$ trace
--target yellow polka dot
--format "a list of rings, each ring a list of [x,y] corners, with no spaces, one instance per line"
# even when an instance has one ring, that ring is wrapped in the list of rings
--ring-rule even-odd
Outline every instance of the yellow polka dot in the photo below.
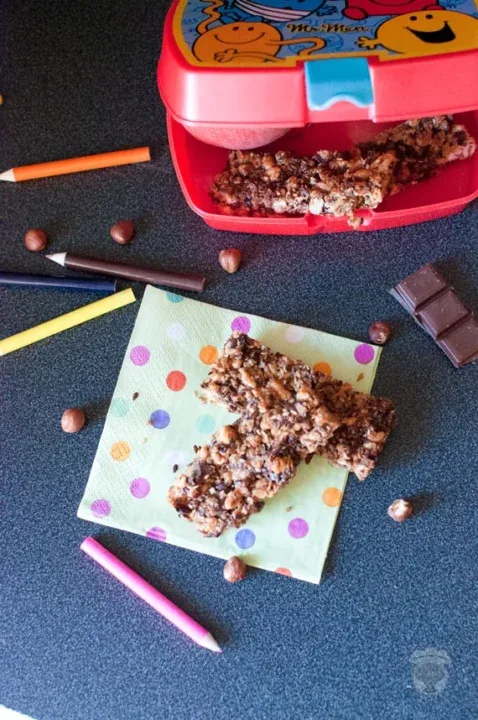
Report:
[[[315,372],[320,372],[326,375],[332,375],[332,370],[330,364],[326,362],[319,362],[314,365],[314,368],[313,368]]]
[[[112,457],[115,461],[120,462],[127,460],[130,455],[131,451],[131,447],[126,441],[120,441],[113,444],[110,451]]]
[[[324,491],[322,495],[322,499],[325,504],[330,507],[336,507],[341,503],[342,494],[338,488],[333,487],[329,487]]]
[[[209,346],[204,346],[201,350],[199,354],[200,359],[204,364],[209,365],[213,364],[217,360],[218,356],[218,351],[214,346],[208,345]]]

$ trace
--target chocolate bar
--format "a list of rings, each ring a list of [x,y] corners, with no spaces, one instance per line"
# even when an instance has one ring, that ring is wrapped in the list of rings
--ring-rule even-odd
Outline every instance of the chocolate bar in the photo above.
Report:
[[[401,282],[389,292],[408,312],[413,318],[435,341],[457,368],[478,360],[478,324],[470,309],[465,306],[451,287],[431,263],[421,268]]]

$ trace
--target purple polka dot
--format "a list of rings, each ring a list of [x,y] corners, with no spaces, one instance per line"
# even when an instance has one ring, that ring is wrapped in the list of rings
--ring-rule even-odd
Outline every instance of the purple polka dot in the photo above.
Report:
[[[251,530],[247,529],[242,529],[237,532],[235,537],[235,541],[238,547],[242,549],[248,549],[252,547],[255,543],[256,539],[255,534]]]
[[[133,480],[130,485],[130,490],[133,496],[139,499],[143,498],[149,494],[150,490],[150,485],[148,481],[144,478],[139,477]]]
[[[155,411],[151,414],[150,421],[152,426],[157,429],[164,429],[169,425],[170,421],[170,415],[164,410],[160,409]]]
[[[138,345],[133,348],[130,353],[130,358],[134,365],[138,366],[142,366],[148,363],[150,359],[150,351],[146,346]]]
[[[292,538],[299,539],[304,537],[308,534],[309,528],[308,523],[304,519],[300,518],[295,518],[289,522],[288,527],[288,531]]]
[[[243,316],[238,316],[231,322],[231,330],[246,333],[250,332],[251,326],[251,322],[247,317]]]
[[[111,511],[111,506],[109,502],[105,499],[98,499],[91,504],[91,511],[94,516],[100,518],[105,517],[109,515]]]
[[[157,541],[163,541],[163,542],[167,540],[167,536],[165,531],[161,528],[157,527],[153,527],[146,531],[146,536]]]
[[[375,353],[373,347],[367,344],[362,344],[356,347],[354,352],[354,356],[357,362],[361,364],[369,364],[373,360]]]

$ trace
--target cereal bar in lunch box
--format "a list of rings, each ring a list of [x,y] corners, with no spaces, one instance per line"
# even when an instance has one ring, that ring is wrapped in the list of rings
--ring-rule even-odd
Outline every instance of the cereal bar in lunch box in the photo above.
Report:
[[[359,209],[376,209],[386,197],[435,174],[442,165],[472,156],[476,149],[476,142],[462,125],[455,124],[449,115],[415,120],[410,120],[382,132],[369,142],[360,143],[349,151],[318,150],[312,157],[300,157],[285,151],[270,153],[250,151],[232,151],[225,171],[216,176],[210,195],[223,213],[264,216],[276,214],[300,215],[308,213],[319,215],[347,216],[352,225],[358,226],[362,221],[354,215]]]

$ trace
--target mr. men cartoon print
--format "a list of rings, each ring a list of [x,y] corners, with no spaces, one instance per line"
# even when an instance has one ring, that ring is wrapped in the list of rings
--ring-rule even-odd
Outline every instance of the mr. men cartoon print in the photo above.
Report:
[[[323,16],[334,14],[336,7],[331,4],[326,4],[326,0],[259,0],[225,0],[220,11],[223,21],[232,22],[241,20],[248,21],[266,21],[279,23],[288,22],[297,22],[303,20],[312,14]]]
[[[277,57],[281,47],[292,44],[297,45],[305,44],[309,47],[299,51],[298,57],[305,59],[311,57],[314,51],[323,48],[326,43],[320,38],[312,38],[306,37],[289,40],[283,40],[279,30],[271,25],[259,22],[238,22],[233,24],[219,26],[205,32],[197,38],[193,46],[193,53],[198,60],[209,64],[214,63],[230,66],[281,64],[281,59]]]
[[[345,0],[345,6],[342,12],[344,16],[353,20],[362,20],[370,16],[393,16],[425,10],[434,10],[442,8],[439,4],[433,0]]]
[[[478,49],[478,0],[178,0],[173,21],[173,30],[177,45],[190,65],[221,68],[294,66],[299,62],[331,58],[377,56],[382,60],[409,58]]]
[[[478,47],[478,19],[472,17],[459,12],[440,10],[435,12],[425,11],[400,16],[386,21],[377,28],[376,34],[374,38],[361,37],[358,41],[358,45],[367,49],[373,49],[380,47],[408,56],[412,55],[416,56],[459,51],[463,49],[472,49]]]

